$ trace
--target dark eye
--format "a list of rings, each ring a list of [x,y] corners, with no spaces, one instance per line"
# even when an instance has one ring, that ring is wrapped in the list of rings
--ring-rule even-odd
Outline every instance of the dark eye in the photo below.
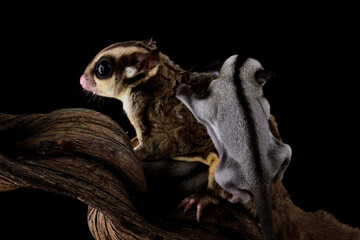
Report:
[[[96,76],[101,79],[104,79],[108,77],[112,74],[113,70],[112,61],[106,58],[104,58],[99,61],[96,68]]]

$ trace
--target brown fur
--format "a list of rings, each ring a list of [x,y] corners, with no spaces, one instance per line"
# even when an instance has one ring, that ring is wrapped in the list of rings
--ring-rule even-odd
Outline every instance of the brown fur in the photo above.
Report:
[[[131,94],[133,106],[135,108],[141,108],[138,119],[142,122],[142,130],[141,151],[136,152],[139,159],[148,160],[169,157],[174,157],[188,155],[194,155],[204,157],[211,151],[215,151],[213,144],[206,131],[206,128],[197,121],[190,112],[175,96],[175,92],[176,88],[181,81],[188,81],[188,73],[180,69],[176,69],[172,68],[168,61],[161,60],[158,74],[145,84],[137,87]]]

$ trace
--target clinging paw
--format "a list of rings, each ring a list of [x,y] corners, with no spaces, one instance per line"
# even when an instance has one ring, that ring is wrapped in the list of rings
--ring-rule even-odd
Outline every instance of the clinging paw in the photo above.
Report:
[[[184,207],[184,213],[185,213],[189,210],[195,205],[197,206],[196,217],[198,222],[199,222],[203,212],[203,210],[209,203],[217,204],[219,203],[218,199],[215,198],[205,193],[195,193],[186,198],[180,203],[179,208],[182,207]]]
[[[145,145],[141,142],[134,148],[134,152],[137,158],[141,161],[151,160],[151,156],[150,156],[148,151],[147,150],[146,148],[145,150]]]

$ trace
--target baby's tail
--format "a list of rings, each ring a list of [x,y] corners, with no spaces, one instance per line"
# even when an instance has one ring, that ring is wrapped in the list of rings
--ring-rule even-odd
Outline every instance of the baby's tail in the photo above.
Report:
[[[264,240],[273,240],[274,238],[274,231],[273,220],[271,204],[270,193],[270,186],[266,184],[262,184],[254,191],[255,195],[254,197],[255,199],[256,207],[261,226],[261,228]]]

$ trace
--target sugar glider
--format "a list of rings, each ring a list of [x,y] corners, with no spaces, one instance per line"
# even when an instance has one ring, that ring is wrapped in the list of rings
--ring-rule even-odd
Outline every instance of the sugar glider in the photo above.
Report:
[[[263,95],[262,87],[269,78],[271,74],[263,68],[257,60],[250,58],[243,58],[238,55],[234,55],[225,61],[220,71],[220,76],[211,82],[206,97],[200,97],[191,90],[190,86],[182,84],[177,88],[177,98],[183,102],[191,111],[199,122],[205,125],[210,136],[219,154],[220,162],[215,172],[215,179],[219,185],[231,194],[228,200],[232,202],[239,202],[246,204],[252,197],[254,199],[262,230],[264,239],[273,239],[273,225],[270,192],[270,185],[274,178],[282,178],[285,171],[289,164],[291,156],[291,148],[274,137],[269,129],[270,107],[268,102]]]
[[[114,98],[122,102],[124,110],[136,132],[139,144],[135,149],[135,153],[140,160],[151,160],[183,156],[200,156],[206,158],[209,153],[216,150],[203,125],[197,122],[190,112],[175,96],[176,88],[181,82],[191,84],[200,84],[208,82],[216,78],[212,74],[204,73],[195,74],[184,70],[177,65],[164,54],[160,52],[153,40],[137,41],[118,42],[107,47],[98,53],[90,62],[80,80],[81,85],[84,89],[92,92],[97,95]]]

